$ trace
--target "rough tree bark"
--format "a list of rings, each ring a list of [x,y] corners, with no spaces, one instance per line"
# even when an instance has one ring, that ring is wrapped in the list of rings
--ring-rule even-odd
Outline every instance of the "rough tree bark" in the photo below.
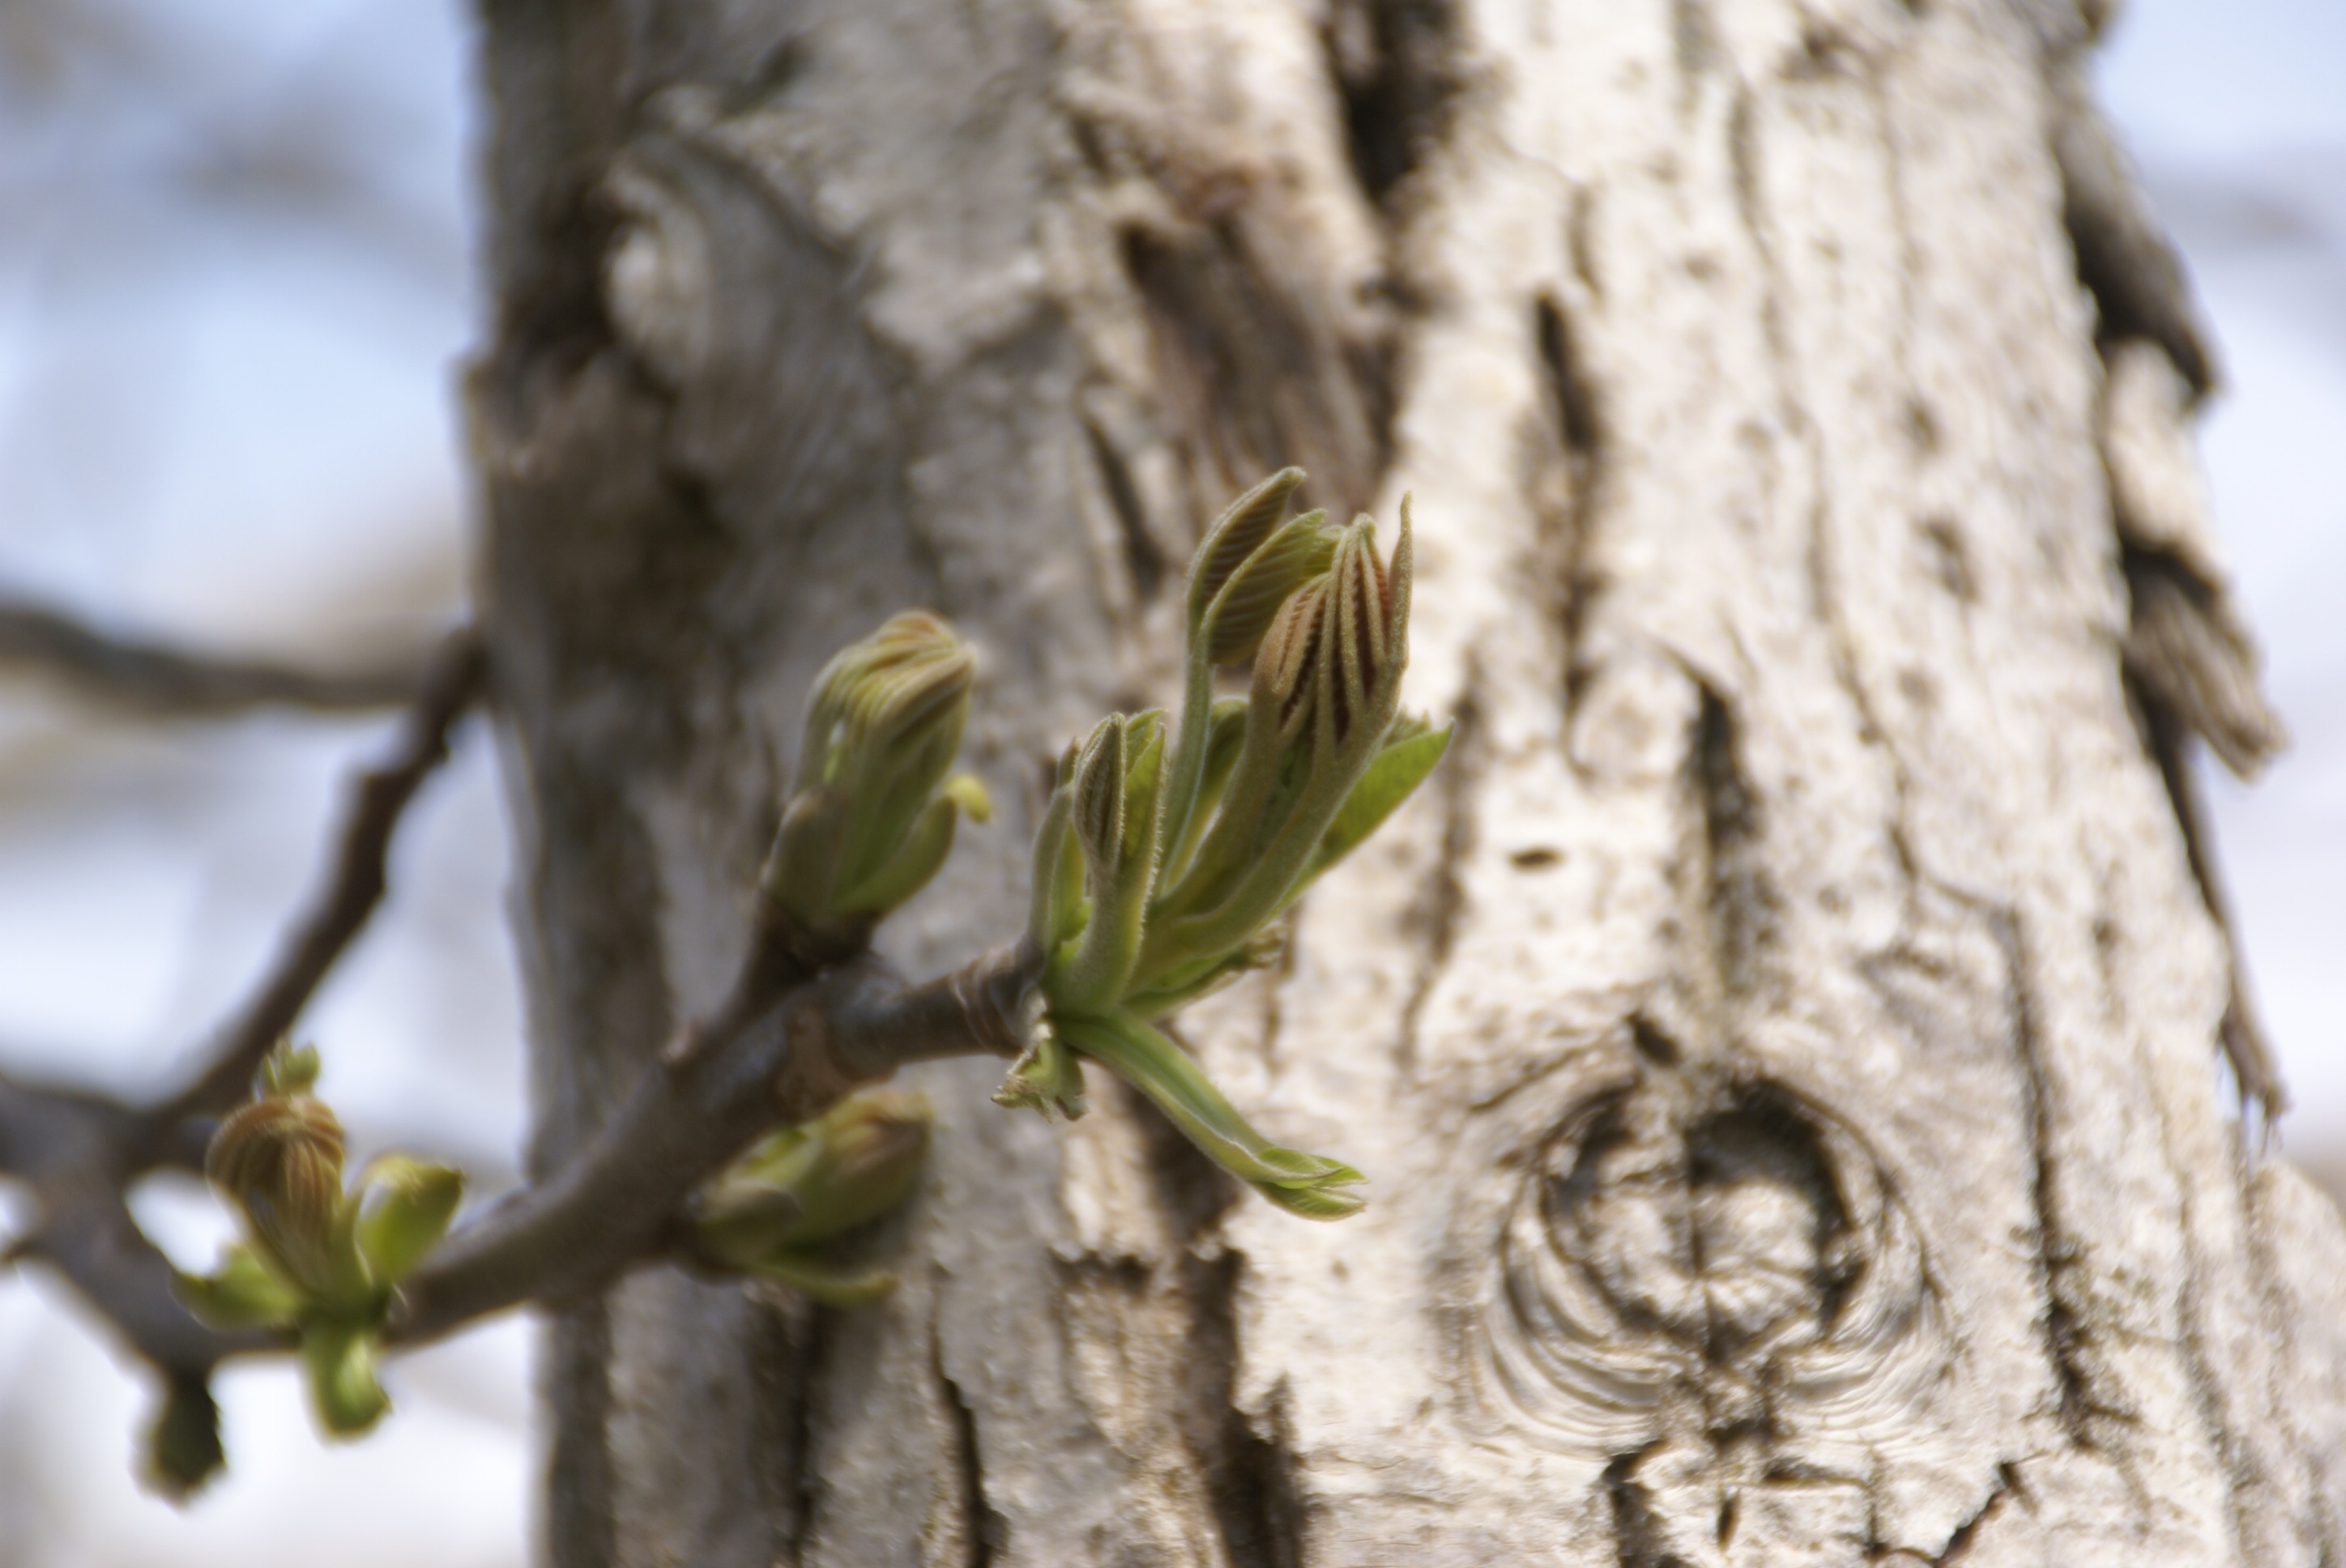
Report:
[[[808,677],[832,647],[907,605],[944,610],[985,650],[970,756],[1006,809],[884,938],[917,973],[1014,932],[1046,759],[1099,712],[1171,697],[1178,573],[1203,518],[1239,484],[1290,461],[1339,514],[1416,493],[1420,571],[1411,704],[1459,718],[1459,744],[1420,801],[1302,907],[1285,962],[1184,1022],[1219,1081],[1274,1135],[1354,1160],[1376,1184],[1365,1216],[1316,1227],[1246,1199],[1123,1096],[1069,1130],[989,1105],[998,1063],[924,1068],[941,1130],[925,1192],[875,1245],[906,1277],[886,1306],[845,1315],[656,1268],[551,1315],[549,1554],[558,1563],[2332,1563],[2346,1544],[2346,1244],[2336,1213],[2288,1166],[2244,1154],[2212,1067],[2226,1030],[2254,1064],[2178,757],[2188,732],[2250,764],[2273,743],[2193,485],[2188,410],[2213,379],[2170,253],[2144,219],[2079,75],[2099,7],[2038,0],[485,0],[494,336],[472,384],[487,508],[484,616],[516,782],[542,1169],[575,1148],[637,1066],[730,976]]]

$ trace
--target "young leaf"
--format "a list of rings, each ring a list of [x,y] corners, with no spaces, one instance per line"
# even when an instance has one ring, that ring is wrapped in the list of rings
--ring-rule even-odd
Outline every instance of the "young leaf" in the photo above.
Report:
[[[1363,1180],[1359,1172],[1340,1162],[1273,1145],[1250,1127],[1178,1046],[1150,1025],[1124,1014],[1062,1018],[1059,1024],[1068,1043],[1098,1059],[1148,1096],[1201,1152],[1280,1205],[1309,1217],[1332,1218],[1358,1211],[1364,1200],[1342,1190]]]
[[[1452,735],[1452,726],[1429,730],[1420,725],[1381,748],[1342,801],[1290,897],[1370,836],[1414,790],[1444,754]],[[1392,728],[1402,728],[1401,719]]]
[[[330,1436],[353,1437],[370,1429],[390,1408],[390,1401],[374,1376],[372,1330],[364,1326],[330,1319],[316,1319],[305,1325],[301,1350],[314,1412]]]
[[[356,1230],[357,1245],[377,1286],[392,1286],[406,1277],[445,1233],[463,1194],[464,1175],[455,1168],[400,1155],[386,1155],[368,1163],[358,1181]]]

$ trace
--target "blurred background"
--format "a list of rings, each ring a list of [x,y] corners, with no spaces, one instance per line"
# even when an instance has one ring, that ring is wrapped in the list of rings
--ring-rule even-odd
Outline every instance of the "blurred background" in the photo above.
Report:
[[[469,284],[471,104],[465,13],[438,0],[0,0],[0,595],[40,597],[116,632],[332,667],[418,646],[464,616],[466,500],[455,379],[479,321]],[[2222,533],[2294,747],[2253,789],[2208,770],[2219,843],[2258,993],[2299,1106],[2280,1128],[2286,1153],[2346,1191],[2346,8],[2333,0],[2131,0],[2101,56],[2101,87],[2215,322],[2226,388],[2201,427]],[[391,720],[263,713],[216,722],[143,720],[0,673],[0,1064],[45,1078],[126,1089],[153,1083],[244,993],[316,871],[347,774],[386,744]],[[399,1416],[359,1445],[319,1443],[289,1366],[236,1367],[219,1380],[231,1470],[183,1513],[138,1489],[133,1455],[152,1393],[118,1366],[63,1288],[26,1269],[0,1275],[0,1563],[13,1565],[518,1564],[528,1560],[537,1455],[528,1420],[529,1327],[510,1318],[392,1368]],[[492,749],[475,719],[395,840],[393,900],[307,1017],[359,1158],[392,1144],[460,1160],[486,1192],[511,1182],[523,1115],[519,1014],[505,908],[507,849]],[[192,1181],[156,1181],[136,1196],[141,1220],[183,1264],[207,1265],[228,1226]],[[0,1238],[22,1200],[0,1181]]]

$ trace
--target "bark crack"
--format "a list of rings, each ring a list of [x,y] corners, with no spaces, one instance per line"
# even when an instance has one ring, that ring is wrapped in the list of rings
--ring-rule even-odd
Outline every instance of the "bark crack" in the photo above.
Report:
[[[1184,1372],[1182,1430],[1206,1484],[1229,1568],[1300,1568],[1305,1559],[1305,1510],[1276,1397],[1268,1417],[1270,1431],[1261,1431],[1237,1404],[1238,1293],[1243,1272],[1243,1255],[1227,1247],[1208,1251],[1194,1244],[1186,1249],[1178,1265],[1192,1330]]]
[[[1997,1466],[1997,1483],[1976,1511],[1958,1525],[1938,1555],[1929,1560],[1934,1568],[1948,1568],[1965,1560],[1982,1531],[2012,1500],[2027,1501],[2026,1489],[2016,1462],[2004,1461]]]
[[[989,1568],[1008,1542],[1008,1519],[991,1503],[986,1493],[982,1449],[975,1411],[960,1386],[945,1370],[941,1332],[933,1316],[931,1324],[932,1370],[952,1426],[952,1460],[959,1490],[960,1521],[967,1568]]]
[[[2082,1264],[2081,1247],[2063,1224],[2057,1189],[2060,1173],[2055,1149],[2053,1094],[2026,972],[2024,936],[2016,911],[2000,904],[1983,910],[2004,961],[2014,1045],[2020,1066],[2030,1145],[2030,1199],[2034,1215],[2034,1275],[2045,1308],[2042,1326],[2045,1351],[2057,1390],[2056,1418],[2074,1447],[2091,1451],[2098,1447],[2091,1424],[2094,1417],[2118,1418],[2123,1413],[2095,1400],[2086,1357],[2086,1323],[2074,1303],[2074,1273]]]
[[[1469,650],[1462,689],[1453,710],[1454,738],[1435,780],[1442,813],[1442,832],[1435,863],[1406,919],[1420,939],[1423,955],[1402,1010],[1395,1060],[1404,1080],[1415,1074],[1421,1016],[1433,991],[1449,964],[1465,898],[1462,870],[1479,836],[1474,789],[1482,738],[1481,694],[1484,679],[1478,653]]]

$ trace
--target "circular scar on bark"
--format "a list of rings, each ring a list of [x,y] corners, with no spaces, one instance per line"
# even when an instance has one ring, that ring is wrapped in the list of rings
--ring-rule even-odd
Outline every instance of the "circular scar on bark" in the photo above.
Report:
[[[1896,1416],[1945,1365],[1950,1346],[1916,1230],[1875,1157],[1850,1127],[1781,1084],[1739,1078],[1712,1082],[1658,1066],[1635,1084],[1594,1096],[1566,1114],[1525,1170],[1502,1228],[1480,1318],[1481,1369],[1503,1420],[1545,1445],[1606,1458],[1664,1439],[1760,1442],[1784,1459],[1900,1430]]]

